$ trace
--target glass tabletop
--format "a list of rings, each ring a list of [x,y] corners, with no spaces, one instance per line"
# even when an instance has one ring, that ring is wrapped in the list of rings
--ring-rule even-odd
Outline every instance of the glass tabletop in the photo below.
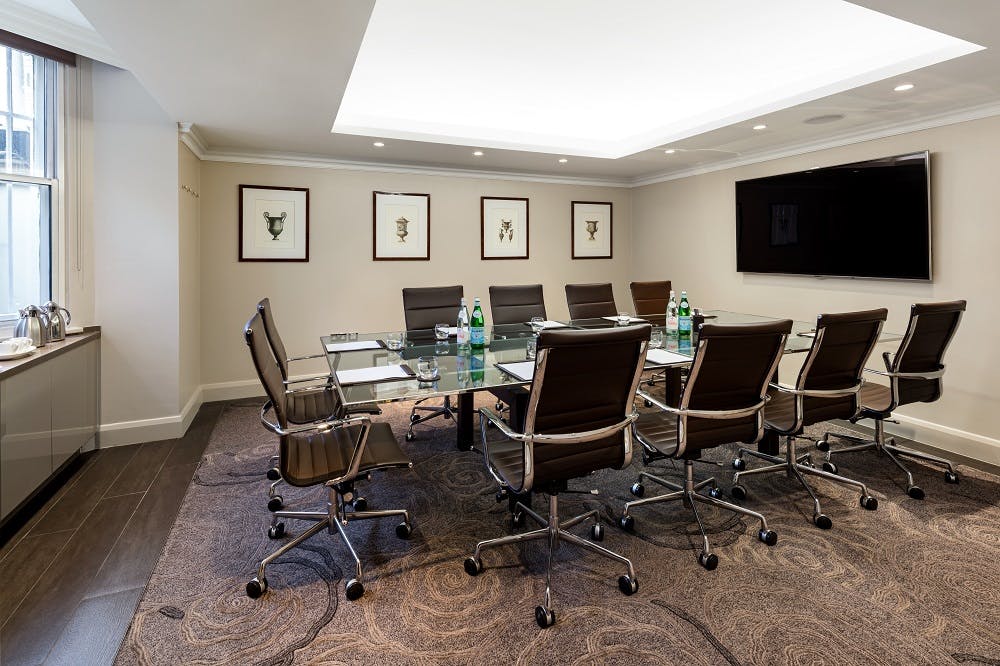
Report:
[[[422,356],[435,356],[439,365],[438,380],[422,382],[418,378],[343,385],[344,401],[350,405],[363,403],[415,400],[500,387],[520,385],[526,383],[500,370],[496,363],[527,361],[526,342],[534,335],[530,327],[525,323],[497,325],[489,329],[486,347],[479,350],[459,349],[453,338],[448,341],[435,341],[434,331],[407,331],[401,350],[393,351],[381,346],[377,349],[337,352],[328,352],[325,345],[359,341],[378,341],[382,346],[390,333],[386,332],[350,334],[333,334],[320,337],[332,372],[347,370],[406,364],[413,372],[417,371],[417,359]],[[792,332],[786,343],[785,353],[805,352],[811,347],[815,323],[794,321]],[[773,321],[779,318],[715,310],[703,312],[705,323],[740,324]],[[653,328],[663,333],[663,349],[692,358],[698,335],[683,336],[667,333],[662,325]],[[572,329],[595,329],[616,327],[616,322],[598,318],[562,321]],[[902,335],[883,332],[879,343],[900,340]],[[661,368],[666,366],[646,362],[647,369]]]

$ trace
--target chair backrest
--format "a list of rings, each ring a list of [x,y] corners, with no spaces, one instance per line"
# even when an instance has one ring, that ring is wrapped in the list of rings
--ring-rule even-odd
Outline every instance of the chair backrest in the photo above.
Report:
[[[453,324],[456,319],[460,301],[464,294],[462,285],[454,286],[414,288],[403,288],[402,293],[405,325],[407,331],[423,331],[432,330],[437,323],[446,323]]]
[[[525,422],[525,434],[562,434],[588,432],[621,423],[633,412],[633,400],[640,379],[651,328],[647,325],[595,330],[545,330],[539,335],[536,368],[529,396]],[[631,462],[631,427],[626,427],[607,437],[578,444],[535,442],[533,460],[533,485],[579,477],[602,468],[619,468]]]
[[[262,319],[264,332],[268,343],[278,364],[283,381],[288,379],[288,357],[286,349],[277,330],[276,326],[270,305],[269,298],[264,298],[257,305],[257,310]]]
[[[511,324],[528,322],[532,317],[539,316],[546,319],[546,313],[543,294],[543,288],[541,284],[532,285],[502,286],[490,286],[489,291],[493,324]]]
[[[594,284],[566,284],[565,289],[570,319],[586,319],[617,315],[618,311],[614,299],[612,283],[596,283]]]
[[[860,385],[863,370],[878,339],[887,316],[887,310],[883,308],[867,311],[819,315],[812,345],[800,371],[795,388],[810,390],[841,390]],[[803,420],[799,427],[836,418],[848,419],[856,415],[860,408],[860,390],[849,395],[840,397],[822,397],[806,396],[802,401]]]
[[[278,425],[285,428],[288,423],[283,378],[279,368],[266,337],[265,328],[261,314],[257,312],[247,322],[244,329],[244,338],[249,349],[253,363],[266,394],[273,407]]]
[[[773,322],[732,325],[702,324],[698,330],[697,344],[690,372],[678,407],[684,409],[715,411],[738,411],[760,406],[754,413],[726,418],[704,418],[678,415],[678,455],[737,441],[750,444],[758,441],[763,434],[763,401],[782,355],[792,320],[778,320]]]
[[[890,372],[910,373],[935,372],[944,369],[944,356],[958,327],[966,307],[966,300],[948,302],[916,304],[911,306],[910,320],[906,332],[890,368]],[[900,378],[892,384],[894,406],[920,402],[932,402],[940,398],[943,390],[942,380],[940,376],[931,379],[915,378]]]
[[[630,282],[630,289],[636,317],[665,317],[671,286],[671,281],[648,281],[644,282]]]

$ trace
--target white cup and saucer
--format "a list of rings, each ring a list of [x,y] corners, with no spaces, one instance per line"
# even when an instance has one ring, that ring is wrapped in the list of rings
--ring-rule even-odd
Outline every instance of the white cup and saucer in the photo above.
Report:
[[[0,342],[0,360],[11,360],[27,356],[33,353],[36,349],[30,338],[24,337],[10,338]]]

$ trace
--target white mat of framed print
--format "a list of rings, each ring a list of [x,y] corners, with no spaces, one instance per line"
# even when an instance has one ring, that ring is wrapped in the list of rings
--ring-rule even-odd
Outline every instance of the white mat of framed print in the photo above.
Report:
[[[490,197],[482,196],[481,201],[481,256],[482,260],[495,259],[525,259],[529,258],[528,227],[529,219],[527,198],[502,197]]]
[[[572,233],[572,259],[607,258],[612,258],[613,245],[612,232],[612,202],[597,202],[575,201],[571,203]]]
[[[373,260],[429,260],[430,240],[430,194],[394,193],[373,191]]]
[[[239,213],[239,261],[309,261],[309,251],[308,188],[239,185],[240,208]]]

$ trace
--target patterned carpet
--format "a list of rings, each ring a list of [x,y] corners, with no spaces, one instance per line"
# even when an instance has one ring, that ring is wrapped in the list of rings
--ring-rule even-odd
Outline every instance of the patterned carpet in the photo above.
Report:
[[[688,510],[676,503],[635,509],[636,534],[625,533],[613,524],[641,462],[638,455],[629,470],[604,472],[574,484],[575,489],[600,488],[601,496],[562,495],[564,517],[596,505],[608,516],[604,545],[633,559],[640,581],[639,593],[626,598],[617,589],[618,564],[565,545],[558,551],[553,583],[557,625],[540,631],[532,614],[544,591],[544,557],[541,541],[485,552],[483,574],[469,578],[461,564],[477,540],[508,534],[504,504],[498,504],[480,455],[456,451],[452,426],[423,427],[416,441],[403,444],[415,463],[412,471],[386,471],[361,490],[373,508],[410,508],[417,529],[408,542],[394,536],[395,519],[355,522],[348,527],[366,567],[366,596],[352,603],[344,597],[344,581],[354,569],[340,538],[322,533],[268,568],[269,592],[258,601],[243,593],[259,559],[278,545],[267,537],[265,468],[276,443],[257,423],[257,405],[235,404],[222,415],[117,658],[117,664],[555,664],[1000,664],[1000,588],[996,582],[1000,553],[1000,478],[961,466],[962,483],[947,486],[938,470],[912,463],[917,483],[927,491],[926,501],[909,500],[891,463],[866,454],[841,457],[840,472],[867,482],[880,502],[876,512],[862,510],[855,491],[819,480],[814,483],[835,526],[827,532],[813,526],[807,494],[783,476],[748,477],[748,506],[764,512],[780,539],[772,548],[756,540],[757,523],[706,507],[703,513],[721,564],[710,573],[695,562],[701,542]],[[284,490],[287,507],[317,508],[325,497],[321,489],[290,491]],[[384,415],[402,440],[409,405],[388,406]],[[697,465],[700,477],[713,472],[728,491],[731,469]],[[733,449],[723,446],[712,454],[728,462]],[[678,478],[681,470],[658,462],[664,474]],[[289,532],[297,533],[303,523],[288,521]]]

